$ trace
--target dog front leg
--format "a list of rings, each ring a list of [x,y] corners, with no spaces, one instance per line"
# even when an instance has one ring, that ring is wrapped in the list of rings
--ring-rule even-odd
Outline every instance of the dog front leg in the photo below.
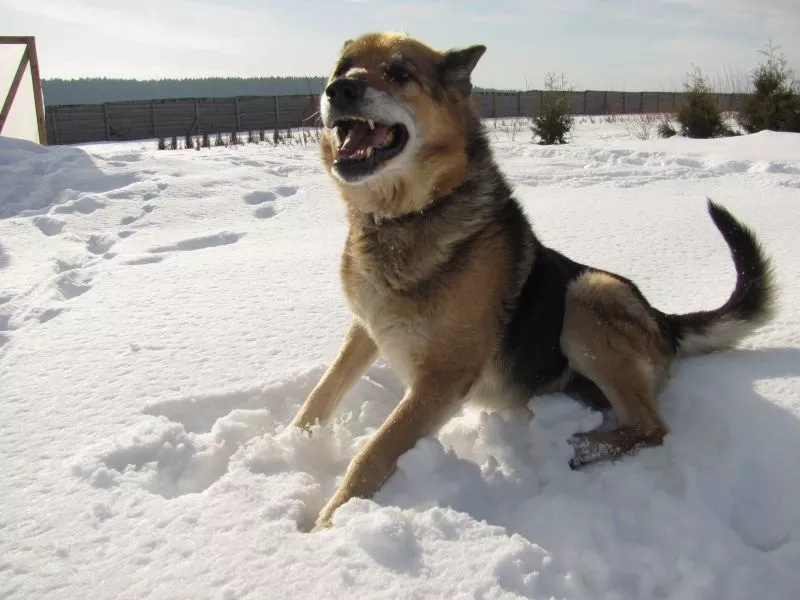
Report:
[[[478,376],[478,369],[472,371],[446,372],[432,372],[417,380],[410,388],[400,403],[363,449],[352,460],[338,489],[319,514],[315,529],[320,529],[330,526],[333,513],[352,497],[371,498],[392,474],[401,455],[413,448],[420,439],[434,434],[460,407],[468,391]]]
[[[363,324],[357,320],[353,320],[335,359],[301,407],[290,425],[307,429],[317,421],[325,425],[347,392],[374,361],[377,355],[377,348]]]

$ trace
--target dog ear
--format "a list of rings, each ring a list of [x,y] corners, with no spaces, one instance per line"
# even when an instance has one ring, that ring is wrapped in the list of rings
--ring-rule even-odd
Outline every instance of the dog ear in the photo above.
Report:
[[[342,50],[344,50],[349,44],[353,43],[354,40],[352,39],[347,39],[342,46]]]
[[[440,66],[441,79],[443,84],[447,87],[454,89],[464,96],[468,96],[471,92],[472,88],[470,77],[479,60],[486,51],[486,46],[482,45],[475,45],[464,49],[454,50],[446,52]]]

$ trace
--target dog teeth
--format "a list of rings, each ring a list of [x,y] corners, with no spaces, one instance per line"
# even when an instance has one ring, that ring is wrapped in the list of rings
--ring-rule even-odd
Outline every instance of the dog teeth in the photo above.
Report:
[[[374,130],[375,126],[375,124],[374,120],[370,119],[367,119],[367,122],[369,126],[370,130]]]

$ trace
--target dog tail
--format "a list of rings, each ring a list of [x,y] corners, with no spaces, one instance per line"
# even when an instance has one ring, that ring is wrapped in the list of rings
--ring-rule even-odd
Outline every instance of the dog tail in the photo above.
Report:
[[[674,333],[679,356],[688,356],[721,350],[732,346],[769,321],[774,316],[776,299],[776,288],[773,269],[754,232],[740,222],[723,207],[709,200],[708,211],[715,225],[728,244],[737,274],[735,288],[726,303],[714,310],[666,316]]]

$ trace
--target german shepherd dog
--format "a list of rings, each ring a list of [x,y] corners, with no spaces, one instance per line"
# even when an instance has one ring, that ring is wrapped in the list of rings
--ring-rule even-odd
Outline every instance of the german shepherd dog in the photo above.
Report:
[[[374,33],[346,42],[321,97],[321,157],[345,204],[349,228],[341,263],[341,280],[353,318],[337,356],[291,423],[308,431],[314,423],[326,424],[344,395],[380,355],[407,383],[407,392],[384,423],[351,462],[338,489],[317,516],[315,530],[329,526],[335,510],[353,497],[370,498],[393,472],[398,458],[424,437],[433,435],[469,400],[497,409],[516,407],[524,413],[530,397],[559,391],[579,398],[595,409],[612,408],[616,424],[572,436],[572,468],[629,454],[642,447],[661,445],[668,431],[656,402],[677,357],[729,348],[772,317],[775,293],[771,267],[754,233],[722,207],[709,201],[708,212],[730,249],[738,280],[728,302],[714,310],[677,315],[664,313],[651,306],[634,283],[624,277],[579,263],[540,243],[495,162],[481,122],[471,102],[471,73],[487,48],[480,45],[441,53],[404,34]]]

